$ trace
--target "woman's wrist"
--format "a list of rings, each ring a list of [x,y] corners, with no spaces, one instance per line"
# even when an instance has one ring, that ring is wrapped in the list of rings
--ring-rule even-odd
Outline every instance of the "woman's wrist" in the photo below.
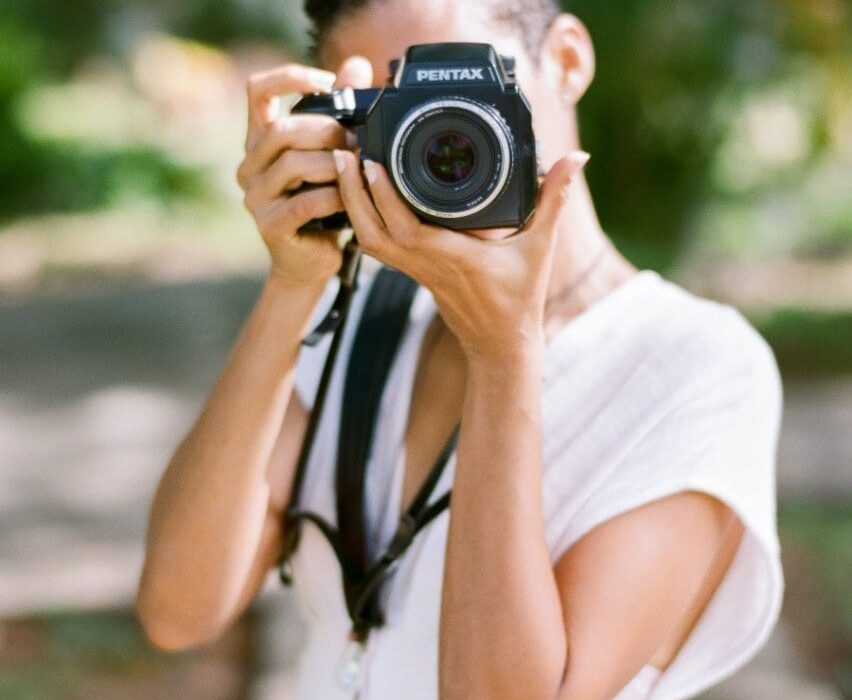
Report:
[[[297,282],[288,279],[272,269],[268,274],[265,282],[264,291],[278,298],[287,298],[297,304],[306,305],[315,304],[320,298],[329,280],[318,279],[307,282],[301,281]]]
[[[290,323],[296,322],[300,327],[308,323],[326,288],[327,281],[320,281],[309,284],[294,284],[271,272],[265,282],[261,295],[273,308],[281,312],[282,321],[286,318]]]
[[[512,372],[531,366],[535,367],[540,366],[544,356],[545,338],[543,325],[532,320],[527,323],[521,324],[510,331],[484,339],[476,343],[461,343],[470,369],[487,374],[495,373]]]
[[[254,308],[251,322],[246,326],[243,338],[250,341],[258,341],[268,346],[267,352],[289,362],[293,361],[303,338],[309,331],[309,325],[325,287],[298,287],[281,282],[279,278],[271,274],[266,280]]]
[[[468,374],[473,383],[496,383],[504,386],[514,385],[519,381],[523,382],[531,377],[540,378],[543,374],[545,343],[537,338],[510,343],[495,343],[492,348],[466,351]]]

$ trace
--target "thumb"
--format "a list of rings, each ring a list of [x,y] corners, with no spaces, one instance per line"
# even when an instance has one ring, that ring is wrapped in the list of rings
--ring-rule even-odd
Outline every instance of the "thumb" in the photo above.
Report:
[[[373,77],[373,71],[371,63],[365,57],[356,55],[348,58],[342,63],[338,71],[335,87],[349,87],[361,89],[368,88],[372,85]]]
[[[583,169],[591,156],[583,151],[577,151],[560,159],[552,166],[541,185],[536,212],[532,224],[535,228],[550,231],[554,229],[568,196],[568,188],[576,177]]]

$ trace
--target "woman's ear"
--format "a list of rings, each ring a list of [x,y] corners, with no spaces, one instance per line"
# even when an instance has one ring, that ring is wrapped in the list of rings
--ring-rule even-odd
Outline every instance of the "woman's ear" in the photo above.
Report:
[[[561,14],[551,24],[545,36],[539,59],[542,74],[551,81],[565,103],[570,106],[577,104],[589,87],[595,75],[595,55],[591,37],[586,27],[580,19],[570,14]]]

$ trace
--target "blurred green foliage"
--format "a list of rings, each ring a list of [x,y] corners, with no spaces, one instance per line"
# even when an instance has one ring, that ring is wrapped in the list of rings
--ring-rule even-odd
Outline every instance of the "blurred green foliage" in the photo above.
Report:
[[[69,3],[43,8],[37,13],[34,7],[26,4],[0,5],[0,129],[4,145],[0,152],[0,220],[26,213],[87,209],[104,206],[110,202],[110,193],[122,179],[122,173],[132,172],[134,181],[155,182],[155,194],[165,197],[181,193],[195,179],[194,174],[171,163],[165,154],[143,148],[117,149],[101,153],[91,153],[72,144],[58,144],[33,138],[23,127],[17,113],[20,98],[34,87],[66,78],[86,55],[83,46],[97,50],[99,42],[90,42],[99,23],[80,27],[80,19],[86,17],[86,13],[68,13],[69,6],[98,4],[94,3]]]
[[[19,631],[14,628],[6,633],[18,642],[21,658],[5,659],[0,672],[0,696],[17,700],[49,700],[83,696],[92,676],[120,673],[131,675],[149,674],[168,662],[145,642],[133,618],[129,615],[83,615],[75,612],[56,612],[27,623],[27,627]],[[85,668],[88,673],[80,673]]]
[[[0,696],[5,700],[111,700],[117,697],[150,698],[170,698],[178,696],[186,700],[216,700],[245,696],[246,679],[252,664],[255,617],[250,611],[231,628],[223,639],[204,648],[175,655],[156,651],[142,634],[132,610],[111,610],[49,612],[23,619],[2,621],[5,644],[0,654]],[[209,668],[215,668],[217,673],[211,674]]]
[[[670,260],[698,235],[705,254],[788,252],[800,245],[816,249],[814,241],[852,244],[851,153],[839,154],[843,118],[849,128],[852,97],[852,13],[846,0],[805,1],[789,0],[644,0],[570,0],[565,4],[588,24],[599,55],[597,80],[579,109],[584,145],[595,154],[599,167],[590,167],[589,177],[605,223],[635,260],[657,266]],[[802,225],[791,241],[784,238],[786,227],[770,222],[766,241],[761,217],[768,207],[790,208],[817,228]],[[845,168],[846,183],[835,198],[807,191],[808,181],[837,166],[838,159]],[[742,125],[761,101],[769,103],[761,126],[780,143],[749,142],[761,133],[740,133],[752,125]]]
[[[199,195],[204,182],[200,169],[175,162],[169,154],[142,144],[93,151],[85,145],[44,139],[27,132],[19,112],[22,99],[36,87],[69,81],[87,61],[103,57],[122,64],[140,36],[147,32],[164,31],[220,45],[268,40],[293,47],[297,53],[303,52],[306,39],[303,23],[292,21],[293,9],[286,10],[286,3],[260,0],[251,3],[206,1],[188,3],[94,0],[71,0],[60,3],[15,3],[3,0],[0,4],[0,133],[4,142],[0,154],[0,222],[22,214],[102,208],[111,204],[127,190],[142,186],[142,194],[165,199]]]
[[[827,256],[852,249],[852,145],[847,133],[852,127],[852,12],[847,0],[591,0],[569,0],[564,4],[588,24],[598,52],[598,77],[580,109],[584,146],[595,155],[588,172],[605,227],[639,266],[665,268],[685,254],[723,258],[786,254]],[[191,182],[203,180],[197,169],[175,161],[169,152],[131,144],[97,153],[65,143],[62,147],[23,129],[19,110],[22,99],[37,86],[67,81],[92,57],[106,57],[120,64],[145,32],[160,31],[226,48],[266,42],[304,57],[308,38],[299,2],[280,0],[202,0],[198,2],[75,0],[59,3],[15,3],[5,0],[0,5],[0,126],[4,146],[0,153],[0,220],[38,211],[89,209],[110,206],[123,173],[136,172],[151,194],[164,200],[196,195]]]
[[[852,314],[839,312],[831,313],[797,309],[774,309],[751,315],[750,319],[773,349],[781,371],[785,378],[808,378],[821,375],[852,374]]]
[[[786,609],[802,638],[798,640],[800,649],[808,651],[812,663],[819,667],[846,698],[852,696],[852,598],[849,594],[849,573],[852,569],[852,508],[848,502],[829,505],[825,503],[805,501],[783,504],[778,513],[779,532],[783,542],[784,565],[788,589],[786,593]]]

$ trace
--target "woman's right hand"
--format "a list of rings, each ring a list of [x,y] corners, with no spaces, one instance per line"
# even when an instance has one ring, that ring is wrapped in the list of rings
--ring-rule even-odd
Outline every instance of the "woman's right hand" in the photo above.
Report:
[[[339,232],[301,235],[297,230],[308,221],[344,211],[336,182],[337,178],[332,149],[351,148],[346,130],[331,117],[307,114],[278,117],[274,112],[276,96],[288,93],[328,92],[332,86],[370,87],[373,71],[367,59],[352,57],[344,63],[338,76],[331,72],[301,65],[291,64],[251,76],[248,82],[248,125],[245,157],[237,172],[237,179],[245,194],[244,203],[254,219],[272,260],[271,275],[284,285],[296,288],[322,288],[340,267],[342,254],[338,242]],[[296,192],[305,183],[316,186],[302,192]]]

